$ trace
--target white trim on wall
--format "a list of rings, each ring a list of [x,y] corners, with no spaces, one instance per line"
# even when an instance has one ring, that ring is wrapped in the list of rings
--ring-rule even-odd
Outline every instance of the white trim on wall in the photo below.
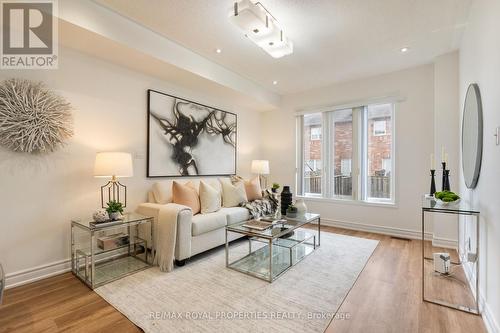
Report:
[[[71,270],[71,261],[72,260],[68,259],[58,261],[27,269],[7,274],[6,275],[6,289],[12,288],[33,282],[47,278],[67,272]]]
[[[489,333],[500,333],[500,326],[496,321],[494,316],[488,304],[480,284],[479,291],[478,302],[482,317],[486,328]],[[463,265],[466,278],[473,295],[475,294],[475,290],[476,286],[475,285],[476,273],[475,269],[472,269],[470,265]]]
[[[336,227],[345,229],[368,232],[392,236],[417,240],[421,240],[421,231],[408,229],[390,227],[359,223],[322,218],[320,223],[323,225]],[[434,237],[433,232],[425,231],[424,236],[425,240],[431,240],[433,245],[434,246],[446,248],[456,249],[458,244],[456,240]]]
[[[329,112],[331,111],[355,108],[366,105],[375,104],[383,104],[390,103],[395,104],[401,102],[405,102],[406,98],[398,94],[394,94],[396,95],[391,95],[379,97],[369,98],[353,101],[342,102],[338,104],[314,106],[298,109],[295,113],[296,116],[313,113]]]

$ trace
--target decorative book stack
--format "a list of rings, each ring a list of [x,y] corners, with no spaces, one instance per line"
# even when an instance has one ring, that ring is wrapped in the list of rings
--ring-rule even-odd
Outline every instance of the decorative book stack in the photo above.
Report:
[[[129,235],[122,233],[117,233],[119,234],[108,235],[110,236],[105,236],[97,238],[97,244],[100,249],[104,250],[108,250],[116,248],[125,245],[129,244]]]

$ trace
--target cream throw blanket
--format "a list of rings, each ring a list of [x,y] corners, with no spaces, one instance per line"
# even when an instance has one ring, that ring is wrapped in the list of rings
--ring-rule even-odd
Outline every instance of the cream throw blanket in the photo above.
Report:
[[[173,270],[174,255],[177,235],[177,222],[179,214],[183,211],[190,211],[190,208],[182,205],[171,203],[163,205],[145,203],[147,204],[141,204],[137,210],[138,213],[148,216],[154,216],[157,212],[156,230],[154,230],[154,244],[153,246],[155,251],[154,264],[159,266],[160,270],[164,272],[169,272]]]

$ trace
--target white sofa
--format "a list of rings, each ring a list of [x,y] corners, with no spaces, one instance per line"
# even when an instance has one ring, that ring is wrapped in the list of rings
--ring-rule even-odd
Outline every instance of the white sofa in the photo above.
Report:
[[[177,233],[175,249],[174,253],[176,265],[183,266],[186,260],[195,255],[216,247],[225,244],[225,226],[248,220],[251,216],[246,208],[238,207],[223,207],[219,211],[211,213],[193,215],[191,209],[181,210],[177,216]],[[158,223],[163,223],[158,218],[162,209],[168,209],[168,205],[172,205],[172,180],[165,180],[154,184],[152,191],[148,192],[148,202],[139,205],[136,211],[140,214],[154,217],[153,227],[153,231],[157,230]],[[150,238],[150,231],[147,227],[140,230],[140,236],[148,241],[148,244],[152,244]],[[216,178],[201,179],[210,184],[217,185],[220,181]],[[242,237],[242,235],[232,233],[228,233],[229,241]],[[189,179],[198,189],[200,179]]]

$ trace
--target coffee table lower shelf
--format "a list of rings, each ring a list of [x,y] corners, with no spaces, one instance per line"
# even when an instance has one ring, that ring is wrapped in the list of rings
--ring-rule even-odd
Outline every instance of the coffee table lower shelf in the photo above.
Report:
[[[316,250],[316,235],[307,232],[302,230],[295,230],[295,234],[289,238],[280,238],[269,240],[256,237],[252,237],[248,239],[248,254],[230,263],[228,258],[229,256],[229,249],[227,248],[226,259],[227,257],[226,266],[229,268],[254,277],[264,280],[268,282],[272,282],[310,254]]]

